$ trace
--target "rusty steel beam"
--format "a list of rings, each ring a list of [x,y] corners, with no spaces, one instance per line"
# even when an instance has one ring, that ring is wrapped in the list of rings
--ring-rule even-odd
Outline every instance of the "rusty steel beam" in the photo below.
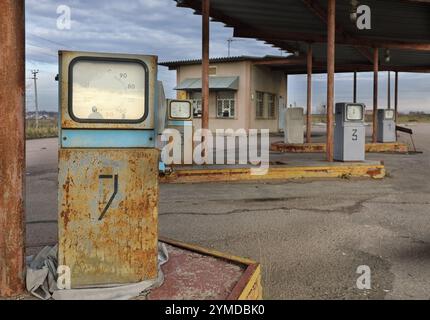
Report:
[[[372,142],[375,143],[377,142],[377,120],[378,98],[378,82],[379,60],[379,49],[375,47],[374,52],[374,64],[373,71],[374,75],[373,92],[373,127],[372,138]]]
[[[209,129],[209,43],[210,25],[209,20],[210,0],[203,0],[202,3],[202,129]]]
[[[308,47],[307,58],[307,105],[306,126],[306,141],[307,143],[311,143],[312,137],[312,62],[313,54],[312,50],[312,46],[310,43]]]
[[[327,18],[327,33],[328,37],[327,42],[327,139],[326,143],[327,145],[326,155],[329,162],[333,162],[334,158],[333,133],[334,128],[333,123],[334,95],[334,84],[335,62],[335,33],[336,19],[335,15],[336,5],[336,0],[328,0],[327,7],[328,5]]]
[[[24,203],[25,142],[25,105],[25,23],[24,19],[25,13],[24,0],[2,0],[0,4],[0,41],[1,45],[0,56],[0,156],[0,297],[10,297],[19,295],[24,292],[24,258],[25,248]]]

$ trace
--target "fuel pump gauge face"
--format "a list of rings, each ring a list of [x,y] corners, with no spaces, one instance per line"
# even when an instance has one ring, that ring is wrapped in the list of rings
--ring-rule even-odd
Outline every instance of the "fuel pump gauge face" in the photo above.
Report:
[[[145,101],[147,77],[146,66],[139,61],[116,60],[112,59],[108,60],[104,60],[86,59],[82,58],[71,65],[72,84],[71,93],[72,96],[70,112],[73,117],[79,121],[100,122],[138,122],[144,120],[146,112],[146,105]]]
[[[363,118],[363,109],[362,105],[348,105],[347,108],[346,119],[349,120],[362,120]]]
[[[189,119],[191,116],[191,103],[188,101],[171,101],[170,106],[170,117],[173,119]]]
[[[385,113],[385,118],[386,120],[390,120],[394,119],[394,111],[392,110],[386,110]]]

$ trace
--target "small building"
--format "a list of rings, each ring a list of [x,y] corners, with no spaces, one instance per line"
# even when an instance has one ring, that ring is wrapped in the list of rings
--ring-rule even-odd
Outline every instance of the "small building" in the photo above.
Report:
[[[210,59],[209,76],[210,74],[209,85],[210,94],[209,101],[209,130],[222,129],[268,129],[272,132],[277,132],[283,128],[282,114],[287,105],[287,75],[282,71],[278,71],[264,65],[265,61],[277,59],[285,59],[285,57],[277,57],[269,56],[263,57],[240,56]],[[200,129],[202,112],[201,95],[202,82],[201,77],[201,60],[185,60],[181,61],[164,62],[159,64],[167,67],[171,70],[176,70],[177,76],[177,99],[192,99],[194,109],[194,126]]]

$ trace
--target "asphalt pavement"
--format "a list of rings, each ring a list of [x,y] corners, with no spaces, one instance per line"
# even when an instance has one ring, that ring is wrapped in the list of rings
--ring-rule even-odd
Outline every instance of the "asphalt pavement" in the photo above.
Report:
[[[212,183],[160,186],[159,225],[160,234],[175,239],[254,259],[262,263],[264,298],[269,299],[430,299],[430,124],[413,125],[416,147],[424,153],[407,155],[393,154],[368,154],[369,160],[384,160],[389,175],[384,180],[359,179],[310,180],[251,183]],[[43,247],[57,242],[57,138],[27,141],[27,199],[26,204],[27,226],[27,248],[30,255]],[[356,270],[361,266],[369,266],[371,273],[371,289],[360,290],[357,286],[357,280],[360,276]],[[319,155],[288,154],[286,158],[298,160],[302,157],[314,157]],[[409,137],[403,134],[401,139],[409,143]]]

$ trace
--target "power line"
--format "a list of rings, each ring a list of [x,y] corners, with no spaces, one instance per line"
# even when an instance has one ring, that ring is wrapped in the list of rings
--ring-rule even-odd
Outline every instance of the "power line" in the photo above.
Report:
[[[35,53],[42,55],[57,57],[58,57],[55,53],[51,52],[46,52],[38,51]],[[44,47],[42,46],[29,43],[25,44],[30,47],[32,47],[47,50],[51,50],[50,48]]]
[[[42,37],[31,33],[28,34],[31,35],[31,36],[36,37],[42,40],[49,42],[53,44],[55,44],[66,48],[69,47],[68,45],[58,42]]]

